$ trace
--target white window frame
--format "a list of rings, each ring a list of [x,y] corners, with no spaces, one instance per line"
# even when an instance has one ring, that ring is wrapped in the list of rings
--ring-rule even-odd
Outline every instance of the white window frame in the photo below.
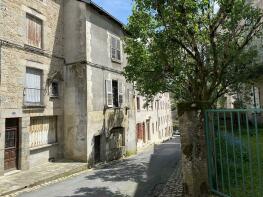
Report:
[[[112,61],[116,62],[121,63],[122,59],[122,44],[121,39],[115,36],[111,35],[110,36],[110,54]],[[118,53],[119,51],[120,58],[118,58]]]
[[[30,67],[26,67],[25,80],[24,100],[24,104],[27,105],[33,106],[36,105],[43,105],[43,99],[44,99],[42,94],[43,88],[43,70],[36,68]],[[28,72],[29,70],[34,71],[39,74],[39,76],[38,74],[40,80],[39,83],[39,87],[36,87],[36,82],[35,85],[29,84],[28,83],[28,79],[29,79],[27,75],[33,73]],[[34,95],[35,93],[33,92],[38,90],[39,91],[39,95]]]

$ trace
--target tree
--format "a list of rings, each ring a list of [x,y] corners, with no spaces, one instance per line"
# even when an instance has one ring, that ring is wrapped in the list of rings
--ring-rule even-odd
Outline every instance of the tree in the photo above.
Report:
[[[202,110],[213,105],[220,97],[232,91],[241,84],[249,82],[253,78],[258,76],[259,71],[263,70],[258,50],[261,46],[260,42],[262,37],[263,15],[260,9],[244,0],[136,0],[127,28],[129,35],[125,40],[126,44],[125,50],[128,55],[128,65],[125,69],[125,75],[128,81],[136,82],[137,91],[151,99],[157,92],[172,92],[179,103],[179,111],[181,118],[181,123],[183,162],[190,167],[184,170],[184,187],[185,195],[191,196],[205,196],[208,190],[206,172],[206,159],[203,126]]]

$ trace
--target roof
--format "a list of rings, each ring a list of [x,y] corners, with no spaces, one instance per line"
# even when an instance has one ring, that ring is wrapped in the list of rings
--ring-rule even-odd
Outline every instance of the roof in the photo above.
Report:
[[[119,20],[104,9],[100,6],[95,3],[91,0],[79,0],[86,3],[90,5],[95,9],[109,18],[115,22],[123,28],[125,27],[124,23],[123,23]]]

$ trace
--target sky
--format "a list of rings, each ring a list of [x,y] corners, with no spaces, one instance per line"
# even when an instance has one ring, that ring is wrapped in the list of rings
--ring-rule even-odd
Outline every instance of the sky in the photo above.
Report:
[[[132,7],[132,0],[93,0],[93,2],[94,2],[104,9],[119,20],[125,24],[127,24],[128,20],[128,16],[131,15]]]

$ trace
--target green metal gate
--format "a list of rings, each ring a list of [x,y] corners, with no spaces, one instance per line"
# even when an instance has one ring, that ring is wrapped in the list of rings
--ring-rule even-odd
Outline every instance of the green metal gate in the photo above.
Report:
[[[262,121],[263,109],[255,109],[245,110],[247,109],[230,110],[224,109],[226,110],[207,110],[205,113],[205,126],[207,145],[208,158],[209,180],[211,190],[216,194],[227,197],[263,197],[263,128]]]

